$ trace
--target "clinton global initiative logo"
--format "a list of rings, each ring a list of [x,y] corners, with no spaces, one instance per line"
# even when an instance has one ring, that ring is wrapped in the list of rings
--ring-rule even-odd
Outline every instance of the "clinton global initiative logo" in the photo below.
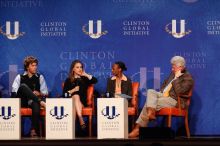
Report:
[[[59,75],[61,81],[66,79],[68,75],[67,73],[69,68],[69,64],[68,62],[76,59],[83,60],[84,62],[84,67],[85,69],[90,71],[91,75],[92,74],[100,80],[105,80],[110,77],[112,73],[111,72],[113,61],[114,61],[116,57],[116,51],[115,53],[114,49],[102,49],[105,51],[100,50],[96,51],[94,49],[90,48],[91,49],[87,49],[87,51],[62,51],[59,56],[60,62],[59,66],[60,70],[62,70]],[[73,49],[71,50],[75,50],[77,49]]]
[[[0,109],[0,117],[2,117],[2,119],[7,120],[11,119],[11,118],[16,116],[16,115],[12,113],[12,109],[11,106],[5,107],[6,106],[2,106]]]
[[[133,20],[124,20],[122,25],[123,33],[124,36],[148,36],[150,33],[150,21],[146,20],[137,20],[139,21]]]
[[[40,33],[41,37],[66,37],[67,35],[67,22],[63,22],[62,20],[62,22],[58,21],[53,21],[49,22],[41,22],[40,25]]]
[[[220,35],[220,20],[209,20],[205,23],[207,24],[206,29],[207,27],[207,34],[210,35],[218,35],[216,36]]]
[[[6,21],[6,25],[1,26],[0,29],[0,34],[2,34],[2,35],[7,37],[8,39],[13,40],[17,39],[19,37],[24,35],[26,33],[22,32],[19,32],[19,21],[15,21],[14,24],[14,30],[11,30],[11,23],[10,21]],[[5,27],[5,31],[3,30]],[[13,34],[10,32],[14,32]]]
[[[116,108],[117,107],[113,106],[111,108],[108,106],[106,106],[101,112],[102,115],[106,117],[106,118],[112,120],[110,119],[114,119],[120,115],[121,114],[117,113]]]
[[[170,34],[174,37],[177,38],[181,38],[185,36],[186,35],[190,34],[192,31],[188,29],[186,32],[185,27],[186,25],[185,20],[180,20],[180,23],[177,23],[177,22],[176,20],[172,20],[172,23],[167,24],[165,27],[165,31]],[[179,25],[178,26],[180,26],[180,32],[177,32],[177,25],[178,24],[181,24]]]
[[[50,110],[50,114],[51,116],[57,118],[55,119],[60,120],[68,116],[68,114],[65,114],[64,106],[59,106],[61,107],[55,106],[54,107],[54,108]]]
[[[196,69],[196,70],[200,69],[204,70],[207,69],[209,64],[207,60],[208,60],[209,56],[207,52],[201,51],[188,51],[183,52],[176,52],[174,55],[174,56],[179,55],[177,56],[181,56],[185,58],[187,64],[186,65],[187,69]],[[198,48],[200,49],[196,49],[199,50],[206,50],[204,49]],[[194,49],[189,49],[192,50]]]
[[[102,36],[107,34],[109,32],[107,31],[103,31],[102,33],[102,21],[100,20],[96,20],[98,21],[94,23],[93,20],[89,20],[89,23],[84,25],[83,24],[82,30],[85,34],[90,36],[91,38],[96,39],[100,38]],[[96,33],[94,33],[94,28],[96,28]],[[96,24],[96,27],[94,27],[94,24]]]
[[[43,5],[43,1],[41,0],[0,0],[0,8],[31,8],[42,7]]]

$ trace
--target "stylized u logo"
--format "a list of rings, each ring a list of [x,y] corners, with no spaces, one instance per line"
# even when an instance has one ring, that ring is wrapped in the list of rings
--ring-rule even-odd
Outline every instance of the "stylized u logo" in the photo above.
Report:
[[[64,108],[62,105],[59,109],[56,105],[54,108],[55,109],[50,110],[50,115],[52,115],[54,117],[59,120],[64,118],[65,117],[69,115],[67,114],[64,115]]]
[[[185,36],[185,20],[180,20],[180,33],[177,33],[176,28],[177,27],[176,20],[172,20],[172,35],[176,38],[183,38],[181,37]]]
[[[6,34],[7,38],[13,40],[18,38],[19,36],[19,22],[17,21],[14,22],[14,34],[11,34],[11,28],[10,21],[7,21],[6,24]]]
[[[17,21],[14,22],[14,34],[11,34],[11,25],[10,21],[6,21],[6,32],[4,32],[2,28],[4,28],[2,27],[4,26],[0,27],[0,33],[7,37],[8,39],[13,40],[17,39],[19,36],[22,36],[26,33],[22,32],[19,32],[19,22]]]
[[[60,110],[58,111],[58,107],[57,106],[54,107],[54,115],[58,117],[62,117],[64,115],[64,107],[63,106],[60,107]],[[59,113],[58,113],[59,112]]]
[[[191,33],[191,30],[187,30],[186,32],[185,27],[185,23],[186,25],[185,20],[180,20],[180,31],[181,32],[177,33],[177,24],[176,20],[172,20],[172,23],[167,24],[165,28],[165,29],[170,35],[171,33],[173,37],[177,38],[181,38],[185,36],[186,35]],[[169,26],[172,25],[172,29],[170,32]]]
[[[4,117],[2,118],[6,120],[10,119],[10,118],[15,116],[15,114],[12,115],[12,113],[11,115],[12,111],[11,106],[8,106],[7,108],[3,106],[2,108],[1,106],[1,110],[0,117]]]
[[[106,108],[102,110],[102,115],[106,116],[108,119],[113,119],[118,116],[121,114],[116,114],[116,110],[115,106],[112,106],[111,109],[112,109],[111,111],[109,106],[106,106]]]
[[[88,35],[92,38],[95,39],[99,38],[103,35],[107,34],[107,31],[102,32],[102,21],[100,20],[98,20],[95,24],[97,24],[97,31],[98,32],[94,33],[94,23],[93,20],[89,20],[89,24],[86,24],[82,27],[83,32]],[[87,33],[86,29],[87,25],[89,25],[89,30]]]
[[[98,20],[97,23],[97,32],[98,33],[94,34],[93,27],[93,20],[89,20],[89,36],[92,38],[96,39],[100,37],[101,37],[102,33],[102,24],[101,20]]]

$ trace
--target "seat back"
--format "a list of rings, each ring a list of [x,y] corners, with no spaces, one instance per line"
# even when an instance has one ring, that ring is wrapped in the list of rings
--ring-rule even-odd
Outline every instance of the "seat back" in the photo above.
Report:
[[[179,99],[183,98],[188,99],[186,101],[186,105],[187,107],[185,108],[188,108],[190,104],[191,96],[192,96],[193,88],[191,89],[190,90],[187,95],[186,93],[185,95],[183,94],[178,95],[177,107],[180,109],[181,109],[181,100]]]
[[[94,84],[92,84],[88,86],[87,93],[87,104],[89,107],[93,107],[94,105]]]
[[[131,103],[132,107],[134,107],[136,111],[137,114],[138,108],[138,96],[139,82],[132,82],[132,96]]]

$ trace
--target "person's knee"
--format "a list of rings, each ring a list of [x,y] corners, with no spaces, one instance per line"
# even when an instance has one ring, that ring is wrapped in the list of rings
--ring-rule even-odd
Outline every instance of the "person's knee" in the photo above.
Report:
[[[25,84],[23,82],[20,86],[20,89],[25,89],[30,88]]]
[[[79,100],[80,98],[81,97],[77,94],[76,94],[71,97],[75,100]]]
[[[18,94],[23,94],[31,91],[31,89],[24,83],[22,83],[19,88],[18,90]]]
[[[158,106],[161,107],[175,107],[177,102],[170,100],[169,99],[165,97],[166,98],[162,98],[158,99]]]
[[[167,103],[166,99],[162,98],[159,98],[157,104],[159,105],[163,105],[167,104]]]
[[[153,89],[148,89],[147,92],[147,94],[151,94],[157,92]]]
[[[157,94],[157,90],[156,92],[154,89],[148,89],[147,92],[147,98],[151,98],[153,96],[154,98]]]

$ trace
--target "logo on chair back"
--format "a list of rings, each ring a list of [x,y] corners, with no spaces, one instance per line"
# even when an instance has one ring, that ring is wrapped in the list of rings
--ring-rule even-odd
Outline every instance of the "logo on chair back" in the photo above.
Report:
[[[10,21],[6,21],[6,30],[4,33],[3,28],[5,26],[1,26],[0,29],[0,33],[8,38],[8,39],[13,40],[17,39],[19,36],[22,36],[26,33],[22,32],[19,32],[19,22],[17,21],[14,22],[14,34],[11,34],[11,25]]]
[[[68,114],[65,114],[65,111],[63,106],[57,107],[56,105],[54,108],[50,110],[50,114],[51,116],[56,118],[56,119],[60,120],[68,116]]]
[[[185,20],[180,20],[180,31],[181,32],[177,33],[177,24],[176,20],[172,20],[172,31],[170,31],[169,25],[170,27],[171,23],[167,24],[165,27],[166,32],[167,32],[173,36],[173,37],[177,38],[181,38],[185,36],[186,35],[190,34],[191,32],[191,30],[189,30],[185,31],[185,23],[186,25]]]
[[[12,111],[11,106],[6,107],[4,106],[3,105],[0,109],[1,110],[0,113],[0,117],[1,117],[5,120],[7,120],[12,119],[10,118],[17,116],[14,114],[12,114]]]
[[[97,24],[97,31],[98,32],[94,33],[93,28],[94,30],[93,23],[94,25],[93,20],[89,20],[89,24],[84,24],[86,25],[83,25],[82,30],[85,34],[90,36],[91,38],[96,39],[97,39],[103,35],[105,35],[109,32],[106,31],[102,32],[102,22],[103,21],[99,20],[94,24]],[[88,25],[89,25],[89,33],[86,29]]]
[[[103,116],[107,117],[107,119],[113,119],[119,116],[120,114],[117,113],[116,108],[117,107],[113,106],[111,108],[108,106],[107,106],[101,111],[102,115],[105,115]]]

